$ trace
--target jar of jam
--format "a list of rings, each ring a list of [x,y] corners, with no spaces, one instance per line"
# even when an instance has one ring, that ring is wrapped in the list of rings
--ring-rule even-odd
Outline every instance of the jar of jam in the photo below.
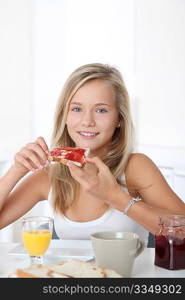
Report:
[[[159,232],[155,236],[155,260],[154,264],[160,267],[168,269],[173,270],[185,269],[185,216],[181,215],[168,215],[164,217],[160,217],[159,228],[160,226]]]

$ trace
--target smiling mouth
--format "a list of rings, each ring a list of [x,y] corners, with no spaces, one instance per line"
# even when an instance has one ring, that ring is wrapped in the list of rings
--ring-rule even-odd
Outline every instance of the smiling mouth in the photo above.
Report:
[[[87,137],[94,137],[98,135],[100,133],[96,132],[87,132],[79,131],[81,132],[77,132],[82,136]]]

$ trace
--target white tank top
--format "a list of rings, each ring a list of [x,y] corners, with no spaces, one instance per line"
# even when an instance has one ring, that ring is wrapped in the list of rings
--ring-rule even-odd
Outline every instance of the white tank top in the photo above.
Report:
[[[90,239],[90,235],[96,232],[105,231],[131,231],[137,233],[147,244],[148,235],[148,231],[146,230],[136,222],[122,212],[118,210],[113,208],[109,208],[102,216],[94,220],[89,221],[85,222],[79,222],[73,221],[69,219],[65,216],[55,212],[54,211],[52,206],[51,189],[48,196],[48,199],[54,220],[54,225],[57,236],[61,239],[84,240]]]

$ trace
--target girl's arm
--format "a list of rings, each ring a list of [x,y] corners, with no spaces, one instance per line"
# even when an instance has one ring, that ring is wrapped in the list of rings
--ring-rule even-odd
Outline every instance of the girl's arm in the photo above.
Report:
[[[85,168],[81,169],[71,164],[68,165],[72,175],[83,187],[88,192],[96,197],[100,200],[117,209],[124,212],[124,211],[132,197],[139,196],[143,199],[135,203],[128,211],[127,215],[133,219],[149,231],[154,234],[156,233],[158,229],[159,217],[170,213],[181,214],[185,215],[185,204],[172,190],[167,183],[160,171],[148,157],[142,154],[132,154],[125,171],[126,183],[130,194],[125,193],[123,189],[120,187],[107,166],[97,157],[87,159],[89,163]],[[91,167],[92,163],[97,168]]]
[[[49,188],[49,182],[47,174],[44,170],[38,170],[45,164],[47,160],[47,156],[45,152],[46,147],[45,142],[42,138],[38,138],[36,142],[28,144],[18,152],[15,156],[15,161],[14,163],[7,172],[0,180],[0,229],[8,225],[16,220],[23,215],[35,205],[39,201],[46,199]],[[27,177],[22,181],[22,180],[31,170],[35,172],[31,176]]]
[[[133,154],[130,159],[126,169],[126,173],[125,174],[127,183],[129,187],[135,186],[142,200],[134,204],[128,212],[128,216],[134,219],[144,227],[154,234],[157,232],[158,228],[159,220],[159,216],[163,216],[167,214],[178,214],[185,215],[185,204],[175,193],[168,184],[163,176],[160,171],[150,158],[145,155],[141,154]]]

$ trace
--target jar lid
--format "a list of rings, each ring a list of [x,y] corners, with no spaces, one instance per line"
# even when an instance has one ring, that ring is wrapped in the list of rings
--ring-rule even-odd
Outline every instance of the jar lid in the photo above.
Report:
[[[160,217],[160,225],[162,225],[166,227],[174,227],[185,226],[185,215],[180,215],[171,214],[167,215]]]

